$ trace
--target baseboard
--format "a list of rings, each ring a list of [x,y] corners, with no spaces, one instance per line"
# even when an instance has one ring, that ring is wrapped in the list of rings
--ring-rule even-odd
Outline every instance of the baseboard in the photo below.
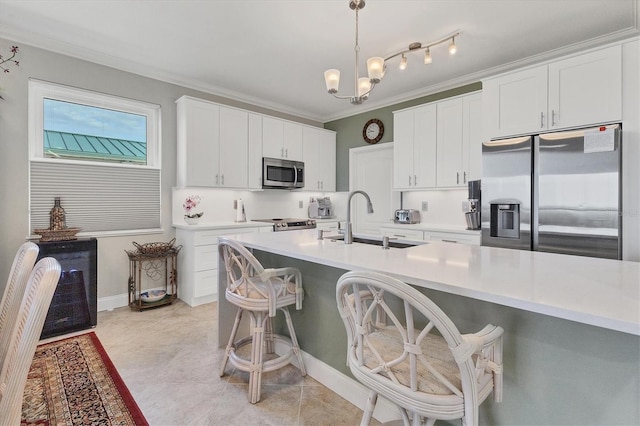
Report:
[[[354,379],[344,374],[320,360],[305,352],[301,351],[307,374],[320,383],[352,404],[364,410],[370,390]],[[379,396],[373,416],[377,420],[383,423],[401,419],[400,414],[396,406],[381,396]],[[276,352],[282,354],[288,350],[286,346],[278,344],[276,346]],[[297,364],[297,360],[294,360],[294,364]]]
[[[100,298],[98,298],[97,303],[97,312],[104,311],[109,311],[118,308],[128,306],[128,293]]]

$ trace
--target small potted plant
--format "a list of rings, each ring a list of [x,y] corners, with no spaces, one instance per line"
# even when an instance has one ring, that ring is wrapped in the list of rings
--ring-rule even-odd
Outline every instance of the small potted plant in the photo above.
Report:
[[[195,213],[194,210],[201,201],[201,197],[197,195],[189,195],[183,204],[183,207],[185,211],[184,219],[187,223],[191,225],[193,224],[197,224],[200,219],[203,215],[203,212]]]

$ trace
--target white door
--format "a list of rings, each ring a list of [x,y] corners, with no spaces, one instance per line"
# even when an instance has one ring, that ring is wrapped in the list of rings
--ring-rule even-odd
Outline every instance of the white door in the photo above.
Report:
[[[385,143],[377,145],[350,149],[350,191],[357,190],[364,190],[370,197],[373,205],[374,213],[367,213],[365,197],[356,194],[352,199],[351,212],[351,217],[354,233],[380,235],[380,227],[391,223],[395,209],[400,207],[400,193],[393,191],[393,143]]]

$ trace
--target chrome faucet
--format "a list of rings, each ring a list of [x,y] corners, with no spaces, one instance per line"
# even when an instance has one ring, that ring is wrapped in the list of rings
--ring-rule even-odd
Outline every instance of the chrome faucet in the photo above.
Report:
[[[352,197],[356,194],[362,194],[366,198],[367,202],[367,212],[372,213],[374,212],[372,204],[369,195],[365,192],[361,190],[356,190],[350,192],[348,196],[347,203],[347,215],[344,236],[344,244],[352,244],[353,240],[351,218],[351,201]]]

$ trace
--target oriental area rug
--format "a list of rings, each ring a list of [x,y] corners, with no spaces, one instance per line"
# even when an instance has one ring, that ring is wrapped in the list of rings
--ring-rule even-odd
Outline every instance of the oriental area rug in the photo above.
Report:
[[[21,425],[149,425],[95,334],[91,332],[85,334],[45,344],[38,346],[29,372],[24,394]]]

